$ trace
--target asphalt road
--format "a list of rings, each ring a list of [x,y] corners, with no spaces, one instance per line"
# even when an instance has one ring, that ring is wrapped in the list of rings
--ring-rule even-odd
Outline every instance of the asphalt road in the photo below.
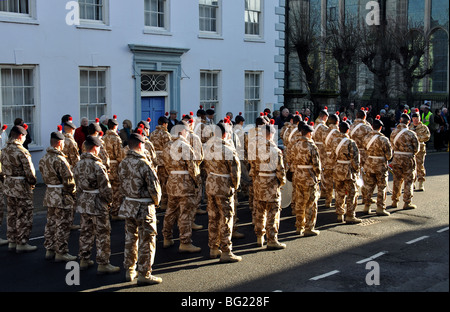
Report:
[[[295,221],[290,208],[283,209],[279,236],[280,241],[287,244],[287,250],[269,251],[255,246],[256,240],[251,223],[251,215],[245,202],[238,207],[239,231],[245,234],[245,238],[233,241],[235,253],[243,257],[242,262],[231,264],[219,264],[217,260],[209,260],[209,250],[207,246],[207,215],[196,216],[196,222],[206,228],[193,233],[194,244],[203,248],[201,253],[189,255],[177,253],[178,239],[171,249],[162,249],[162,235],[158,234],[157,251],[152,273],[162,278],[163,284],[138,288],[135,283],[125,283],[123,268],[119,274],[104,276],[96,275],[96,266],[80,273],[80,285],[68,286],[65,278],[70,271],[64,264],[44,260],[43,234],[47,216],[41,208],[43,188],[37,188],[35,194],[36,209],[41,211],[35,212],[31,243],[38,246],[38,251],[27,254],[18,254],[8,251],[6,247],[0,247],[0,292],[113,292],[186,292],[180,296],[203,297],[198,292],[239,294],[264,292],[276,297],[276,293],[297,292],[449,292],[449,153],[431,153],[426,158],[427,177],[425,192],[415,192],[413,202],[419,206],[414,210],[403,210],[401,200],[398,208],[389,208],[391,217],[363,216],[360,198],[356,216],[363,217],[364,223],[357,225],[337,224],[334,209],[325,209],[320,199],[317,227],[321,232],[319,236],[302,238],[295,234]],[[124,222],[112,222],[112,250],[111,263],[122,267],[124,242]],[[72,231],[69,244],[71,253],[77,255],[79,231]],[[6,220],[4,220],[0,233],[0,237],[6,237]],[[163,217],[161,213],[158,229],[161,234]]]

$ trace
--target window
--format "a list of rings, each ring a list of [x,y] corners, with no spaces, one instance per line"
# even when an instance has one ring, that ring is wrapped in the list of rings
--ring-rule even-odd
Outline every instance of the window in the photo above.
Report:
[[[218,20],[219,12],[218,14],[219,6],[219,2],[216,0],[199,0],[199,31],[218,33]]]
[[[107,101],[107,69],[95,68],[82,68],[80,71],[80,113],[81,117],[87,117],[90,122],[94,122],[96,118],[100,117],[106,113]]]
[[[201,71],[200,76],[200,105],[202,105],[204,110],[209,109],[213,107],[217,109],[219,105],[219,71]]]
[[[245,34],[248,35],[261,36],[262,14],[261,0],[245,0]]]
[[[245,113],[244,117],[248,122],[250,124],[254,123],[254,122],[260,113],[260,106],[261,100],[260,96],[261,92],[261,72],[245,72]]]
[[[154,28],[158,28],[167,29],[166,12],[168,11],[166,5],[167,7],[167,0],[144,0],[144,6],[145,26]]]
[[[107,9],[108,0],[78,0],[80,12],[80,19],[85,21],[94,22],[100,22],[103,24],[108,24],[107,18],[108,8]]]
[[[1,0],[0,3],[0,12],[5,12],[22,14],[26,14],[26,15],[30,14],[30,7],[29,0]]]
[[[36,122],[35,117],[36,104],[35,97],[35,86],[34,67],[8,66],[0,66],[0,95],[1,117],[2,124],[8,125],[8,129],[11,129],[14,125],[14,120],[17,118],[21,118],[29,127],[29,132],[34,143],[35,133],[35,126]]]

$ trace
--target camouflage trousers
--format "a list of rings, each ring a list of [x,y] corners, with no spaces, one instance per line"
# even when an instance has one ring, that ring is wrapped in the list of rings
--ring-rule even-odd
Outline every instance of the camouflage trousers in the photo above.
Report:
[[[7,202],[7,238],[10,243],[22,244],[26,244],[29,239],[32,227],[33,219],[33,200],[31,199],[18,198],[9,196],[6,196]]]
[[[168,178],[168,174],[164,166],[158,166],[157,171],[158,178],[161,186],[162,195],[161,197],[160,204],[159,204],[162,209],[166,209],[167,207],[168,197],[166,189],[167,182]]]
[[[393,160],[391,164],[393,172],[393,180],[392,201],[398,201],[400,197],[401,193],[402,184],[404,183],[404,188],[403,199],[404,203],[410,203],[412,199],[413,195],[413,186],[415,178],[415,174],[416,166],[414,157],[405,156],[399,155],[395,155]]]
[[[108,265],[111,253],[110,238],[111,228],[109,216],[108,214],[98,215],[92,215],[81,213],[81,218],[80,225],[81,225],[79,241],[79,258],[87,260],[90,259],[92,249],[95,241],[97,251],[96,256],[96,262],[100,265]]]
[[[227,197],[208,195],[207,211],[208,213],[208,244],[209,248],[220,248],[222,252],[227,252],[232,250],[232,241],[231,243],[234,217],[234,196]]]
[[[426,154],[426,152],[419,152],[415,155],[417,170],[417,175],[416,179],[420,182],[425,182],[426,171],[424,165],[425,158]]]
[[[178,221],[179,237],[181,244],[190,244],[192,241],[192,223],[194,214],[193,211],[197,209],[196,203],[198,198],[195,196],[185,196],[181,197],[168,195],[168,200],[167,209],[165,213],[162,232],[165,239],[173,239],[173,230],[174,224]]]
[[[335,192],[336,196],[335,199],[335,203],[336,213],[339,215],[343,215],[345,214],[350,217],[355,216],[355,212],[357,204],[357,189],[356,182],[352,180],[347,180],[341,181],[335,180]]]
[[[385,209],[386,207],[387,183],[388,185],[388,171],[382,172],[371,173],[366,171],[364,175],[364,182],[365,194],[366,198],[364,200],[365,203],[369,203],[373,193],[377,186],[377,209]]]
[[[280,201],[276,202],[266,202],[255,200],[255,205],[254,207],[256,211],[255,218],[255,225],[254,230],[257,237],[267,234],[267,241],[270,243],[278,241],[278,235],[280,223],[281,204]]]
[[[46,250],[50,250],[60,254],[64,254],[69,251],[68,246],[68,241],[70,234],[70,227],[73,221],[73,209],[63,209],[55,207],[48,207],[47,212],[47,222],[45,228],[44,236],[45,240],[44,242],[44,246]]]
[[[136,218],[127,218],[125,221],[125,237],[124,260],[123,264],[125,269],[133,268],[137,265],[137,272],[145,276],[151,273],[156,251],[156,245],[157,229],[155,209],[152,207],[150,214],[141,209]]]
[[[318,201],[320,194],[319,188],[318,184],[312,185],[298,184],[300,185],[295,185],[296,198],[295,209],[296,221],[295,225],[298,230],[304,230],[305,228],[308,230],[313,230],[315,226],[317,218],[318,206]]]
[[[331,204],[333,197],[334,182],[333,175],[333,168],[327,169],[329,168],[324,168],[322,172],[321,187],[321,193],[324,198],[325,196],[325,203],[327,204]]]
[[[118,216],[119,211],[121,205],[124,198],[120,190],[121,186],[120,180],[118,178],[114,179],[111,179],[110,181],[113,193],[111,206],[110,213],[113,216]]]

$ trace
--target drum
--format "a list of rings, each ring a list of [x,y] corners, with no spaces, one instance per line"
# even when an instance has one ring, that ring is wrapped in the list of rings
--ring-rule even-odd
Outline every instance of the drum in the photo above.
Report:
[[[292,182],[287,181],[285,185],[281,188],[281,208],[288,208],[291,203],[292,199],[292,195],[293,189]]]

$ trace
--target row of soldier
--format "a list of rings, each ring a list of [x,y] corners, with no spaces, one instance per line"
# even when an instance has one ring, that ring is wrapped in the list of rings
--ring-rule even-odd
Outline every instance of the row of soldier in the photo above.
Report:
[[[370,212],[371,195],[378,184],[377,215],[388,215],[385,208],[388,162],[392,157],[391,143],[396,154],[392,163],[394,174],[393,207],[399,199],[401,183],[405,179],[405,208],[415,208],[411,203],[415,164],[414,157],[419,147],[415,133],[403,130],[407,114],[390,141],[379,133],[381,121],[375,120],[373,132],[365,122],[365,112],[361,112],[351,127],[345,120],[340,123],[338,115],[322,110],[317,125],[302,121],[298,114],[279,132],[286,148],[284,153],[275,145],[276,130],[264,114],[256,119],[256,126],[246,133],[243,128],[245,119],[240,115],[236,117],[234,129],[227,117],[208,132],[208,123],[200,116],[197,120],[190,112],[170,134],[167,130],[168,119],[164,116],[159,119],[157,129],[150,134],[148,121],[141,121],[124,150],[118,135],[116,116],[108,122],[109,129],[101,140],[101,130],[97,122],[89,126],[89,136],[83,145],[83,154],[79,155],[73,137],[74,126],[71,120],[66,121],[63,128],[51,134],[51,145],[39,165],[47,189],[43,204],[48,208],[45,238],[46,258],[58,261],[71,261],[77,258],[69,254],[67,244],[75,206],[81,217],[80,247],[79,254],[81,268],[86,269],[95,263],[89,258],[95,238],[97,250],[98,273],[112,273],[120,270],[109,263],[110,249],[110,231],[109,214],[114,218],[124,218],[126,232],[124,262],[127,281],[138,277],[138,283],[146,284],[159,283],[161,279],[150,275],[156,247],[156,207],[166,208],[163,229],[164,249],[173,245],[173,225],[178,221],[180,236],[179,252],[199,252],[202,248],[192,245],[192,227],[203,193],[207,196],[208,224],[208,243],[211,258],[219,257],[222,262],[238,262],[242,258],[233,254],[231,239],[235,231],[237,191],[241,185],[248,187],[249,201],[258,246],[263,246],[266,235],[268,249],[282,249],[287,246],[278,241],[281,189],[290,175],[294,186],[292,207],[296,217],[297,233],[301,235],[318,235],[319,231],[314,229],[317,216],[317,203],[321,190],[327,206],[331,206],[333,186],[336,191],[336,212],[340,222],[355,223],[362,221],[355,216],[356,200],[356,180],[363,167],[365,185],[362,190],[366,213]],[[30,155],[21,145],[27,129],[16,125],[11,131],[11,138],[2,154],[4,189],[8,206],[8,248],[20,252],[37,250],[27,242],[32,221],[32,192],[36,179]]]

